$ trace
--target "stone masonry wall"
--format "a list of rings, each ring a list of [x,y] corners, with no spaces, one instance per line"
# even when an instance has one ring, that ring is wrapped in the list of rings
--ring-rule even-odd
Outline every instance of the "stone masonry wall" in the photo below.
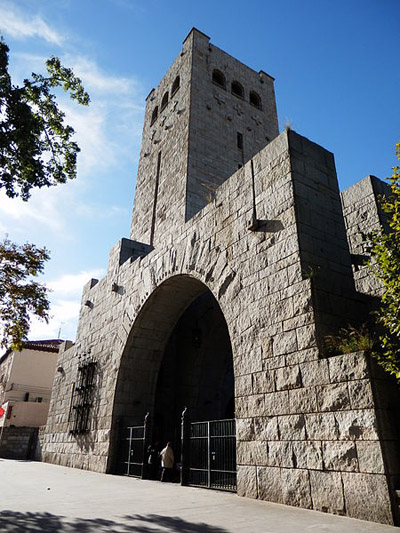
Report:
[[[188,166],[186,221],[207,204],[217,187],[279,134],[273,78],[261,71],[256,72],[210,43],[209,38],[195,30],[193,37],[193,48],[191,84],[191,95]],[[214,68],[224,75],[226,84],[224,88],[212,82]],[[255,91],[261,99],[261,108],[259,109],[250,103],[250,91]],[[231,92],[231,85],[233,81],[239,82],[243,89],[243,98]],[[242,148],[238,147],[237,134],[242,137]]]
[[[313,241],[302,249],[302,236],[308,233],[303,216],[299,216],[296,206],[301,201],[299,183],[311,191],[318,188],[318,178],[304,168],[317,168],[316,161],[327,152],[293,132],[284,132],[254,156],[258,229],[249,230],[253,206],[253,195],[250,162],[239,170],[217,189],[214,200],[186,223],[175,227],[151,249],[139,243],[122,241],[111,251],[107,276],[99,282],[92,280],[84,289],[76,345],[60,354],[59,364],[65,372],[56,375],[42,453],[45,461],[104,472],[111,467],[118,413],[129,412],[137,420],[142,420],[154,400],[157,374],[173,323],[201,290],[209,290],[216,298],[226,321],[232,346],[238,431],[238,493],[309,508],[321,509],[391,523],[389,489],[382,467],[375,409],[370,397],[370,381],[366,372],[364,355],[357,355],[321,360],[317,343],[320,327],[326,319],[314,305],[313,282],[303,272]],[[98,362],[90,431],[82,436],[70,435],[71,392],[77,371],[79,355],[89,351]],[[336,256],[340,244],[311,254],[313,261],[324,260],[324,278],[336,280],[347,271]],[[315,211],[314,224],[337,224],[336,208]],[[376,490],[375,498],[367,497],[360,508],[359,485]],[[334,167],[322,173],[335,180]],[[296,165],[297,159],[304,165],[300,179]],[[329,198],[337,205],[332,186]],[[326,496],[332,490],[335,498]]]
[[[9,427],[3,427],[0,431],[1,438],[0,443],[0,457],[11,459],[25,459],[29,458],[33,452],[33,446],[36,440],[37,428],[7,426]]]
[[[324,359],[317,359],[292,365],[284,365],[269,373],[262,390],[255,379],[239,390],[246,405],[254,392],[263,393],[262,407],[256,410],[247,407],[238,423],[239,494],[301,507],[385,523],[392,523],[392,515],[381,445],[367,356],[361,352]]]
[[[349,248],[352,255],[353,271],[356,287],[359,292],[379,297],[382,293],[382,287],[380,283],[370,272],[365,263],[369,256],[369,244],[366,235],[371,232],[378,230],[385,224],[384,215],[379,207],[378,200],[378,195],[383,195],[388,194],[389,188],[384,182],[373,176],[368,176],[341,193],[341,198]]]

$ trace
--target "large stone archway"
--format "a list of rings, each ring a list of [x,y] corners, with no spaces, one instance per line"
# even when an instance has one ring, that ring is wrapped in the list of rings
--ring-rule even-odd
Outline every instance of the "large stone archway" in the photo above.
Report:
[[[218,302],[208,287],[197,279],[188,275],[178,275],[168,279],[155,289],[144,304],[133,325],[122,356],[118,376],[113,409],[112,434],[109,470],[116,471],[119,460],[118,428],[141,423],[148,411],[151,415],[151,437],[161,441],[172,440],[179,449],[180,415],[186,406],[193,420],[217,419],[234,416],[234,384],[232,351],[227,324]]]

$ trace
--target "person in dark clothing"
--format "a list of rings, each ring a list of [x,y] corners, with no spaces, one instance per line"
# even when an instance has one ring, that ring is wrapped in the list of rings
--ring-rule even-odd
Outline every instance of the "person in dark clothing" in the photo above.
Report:
[[[154,443],[149,445],[147,451],[148,456],[148,460],[149,478],[152,479],[158,479],[159,475],[160,463],[160,445],[159,441],[155,441]]]

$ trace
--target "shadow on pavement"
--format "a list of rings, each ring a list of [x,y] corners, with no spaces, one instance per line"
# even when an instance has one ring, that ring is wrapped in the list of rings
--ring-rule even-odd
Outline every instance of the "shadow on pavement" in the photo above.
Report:
[[[173,517],[157,515],[129,515],[122,517],[120,521],[101,519],[90,519],[76,518],[72,520],[62,516],[57,516],[50,513],[36,513],[32,512],[24,513],[8,510],[0,512],[0,531],[5,532],[57,532],[61,531],[85,533],[100,532],[130,532],[153,533],[159,529],[163,531],[178,533],[229,533],[226,529],[207,525],[203,523],[192,523],[177,517]]]

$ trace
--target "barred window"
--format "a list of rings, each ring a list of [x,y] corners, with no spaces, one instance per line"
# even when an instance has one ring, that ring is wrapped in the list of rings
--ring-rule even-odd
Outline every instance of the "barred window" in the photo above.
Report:
[[[72,405],[72,427],[70,431],[73,434],[81,434],[90,430],[90,413],[93,403],[95,376],[96,362],[92,360],[79,363],[76,382],[73,390]]]

